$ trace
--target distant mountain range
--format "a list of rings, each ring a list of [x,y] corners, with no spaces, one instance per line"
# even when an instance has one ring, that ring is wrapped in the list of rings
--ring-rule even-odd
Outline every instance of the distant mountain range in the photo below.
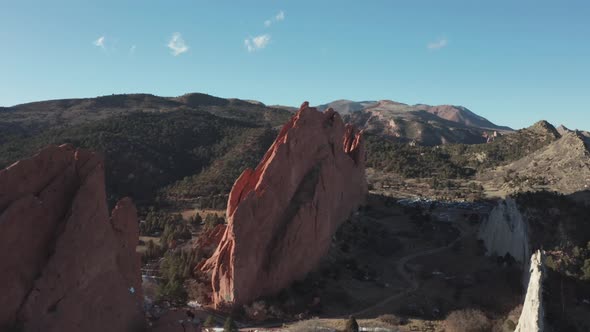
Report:
[[[84,124],[139,112],[148,113],[165,113],[177,111],[202,110],[221,117],[275,125],[279,125],[285,122],[290,116],[290,112],[280,108],[268,107],[261,103],[234,99],[225,99],[199,93],[192,93],[177,97],[162,97],[149,94],[133,94],[111,95],[89,98],[53,100],[34,102],[8,107],[0,108],[0,143],[8,137],[24,137],[36,134],[48,129],[55,129]]]
[[[52,100],[29,103],[10,107],[0,108],[0,142],[7,141],[9,137],[27,137],[41,132],[49,128],[54,129],[83,124],[138,112],[149,113],[164,113],[185,110],[202,110],[221,117],[275,126],[284,123],[296,108],[287,106],[268,106],[258,101],[222,98],[200,93],[191,93],[176,97],[163,97],[147,94],[110,95],[91,98]],[[499,126],[463,107],[446,105],[436,106],[422,105],[408,105],[388,100],[376,101],[362,101],[338,100],[327,104],[317,106],[321,112],[331,106],[346,119],[369,133],[382,136],[394,141],[405,142],[413,142],[423,145],[435,145],[451,143],[477,144],[486,142],[486,136],[495,130],[504,133],[512,132],[511,127]]]
[[[293,115],[294,107],[276,105],[269,106],[257,101],[221,98],[199,93],[192,93],[177,97],[162,97],[146,94],[112,95],[93,98],[50,100],[0,108],[0,168],[32,154],[48,144],[72,143],[76,146],[104,153],[109,193],[113,199],[131,194],[143,207],[158,201],[189,202],[198,197],[226,194],[241,171],[247,167],[255,167],[273,141],[279,129]],[[461,177],[474,172],[465,169],[481,171],[510,163],[525,157],[570,133],[590,145],[590,133],[570,130],[562,126],[557,129],[543,120],[528,128],[516,131],[504,126],[499,126],[461,106],[448,106],[408,105],[391,101],[359,101],[338,100],[318,107],[320,111],[330,107],[341,113],[345,121],[353,123],[366,131],[368,155],[374,165],[385,169],[402,170],[411,175],[454,174]],[[561,144],[533,160],[539,165],[548,152],[564,150]],[[536,167],[519,165],[533,173]],[[477,144],[487,142],[487,137],[493,137],[491,144]],[[443,144],[441,148],[429,148]]]
[[[323,110],[331,107],[346,116],[348,120],[370,133],[388,137],[393,140],[404,142],[412,141],[422,145],[437,145],[451,143],[464,143],[471,144],[484,143],[487,139],[484,133],[496,131],[503,133],[513,132],[512,128],[497,125],[465,108],[466,107],[447,105],[433,106],[421,104],[409,105],[389,100],[373,101],[362,101],[338,100],[327,104],[319,105],[318,109]]]

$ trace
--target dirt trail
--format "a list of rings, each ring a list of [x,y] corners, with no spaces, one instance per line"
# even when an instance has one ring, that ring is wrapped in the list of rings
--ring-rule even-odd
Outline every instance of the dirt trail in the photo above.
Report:
[[[344,318],[351,316],[360,317],[360,316],[369,314],[375,310],[395,300],[419,290],[419,283],[412,276],[412,275],[405,270],[405,265],[410,261],[416,258],[430,255],[438,253],[451,247],[464,238],[465,233],[458,223],[456,225],[460,233],[457,239],[445,246],[436,248],[429,249],[407,255],[399,259],[396,264],[396,269],[399,274],[409,286],[408,288],[401,292],[393,295],[379,302],[372,306],[346,316],[341,317]]]

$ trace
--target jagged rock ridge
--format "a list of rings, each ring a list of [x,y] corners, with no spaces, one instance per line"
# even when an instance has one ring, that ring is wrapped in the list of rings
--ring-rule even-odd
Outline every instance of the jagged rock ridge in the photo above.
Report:
[[[564,132],[563,136],[544,147],[525,156],[507,165],[502,166],[485,173],[481,178],[496,187],[500,187],[508,192],[536,191],[537,190],[556,191],[568,194],[590,189],[590,138],[585,136],[580,132]],[[557,130],[553,130],[558,135]]]
[[[322,113],[304,103],[298,112],[284,127],[256,169],[246,169],[235,183],[229,197],[227,210],[228,226],[215,253],[200,269],[210,274],[214,303],[218,308],[224,304],[242,304],[279,291],[295,280],[302,278],[317,265],[329,248],[332,236],[339,226],[362,202],[367,192],[365,173],[365,151],[361,133],[350,125],[345,125],[338,113],[330,109]]]
[[[139,232],[135,207],[129,199],[120,200],[110,216],[107,208],[102,158],[93,153],[76,149],[68,145],[46,148],[32,158],[20,161],[0,172],[0,262],[3,272],[0,276],[0,327],[21,326],[23,331],[127,331],[143,323],[141,284],[139,256],[135,252]]]

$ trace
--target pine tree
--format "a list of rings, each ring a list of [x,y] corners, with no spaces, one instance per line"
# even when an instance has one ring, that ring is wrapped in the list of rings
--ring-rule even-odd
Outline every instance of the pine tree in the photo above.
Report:
[[[348,332],[359,332],[359,326],[355,318],[351,316],[350,318],[349,316],[348,322],[347,320],[345,331]]]
[[[232,319],[230,315],[226,320],[224,324],[224,332],[232,332],[237,331],[237,327],[233,319]]]
[[[206,319],[203,325],[203,326],[207,328],[214,327],[216,325],[215,318],[214,320],[213,316],[209,315]]]

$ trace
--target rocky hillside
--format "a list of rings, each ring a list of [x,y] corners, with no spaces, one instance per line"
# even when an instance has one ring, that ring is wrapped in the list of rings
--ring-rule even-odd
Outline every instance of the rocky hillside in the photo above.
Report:
[[[510,128],[497,125],[463,107],[450,105],[432,106],[420,104],[416,105],[409,105],[388,100],[355,102],[347,100],[339,100],[317,107],[321,110],[331,107],[337,109],[356,125],[370,133],[385,136],[392,140],[400,142],[414,142],[425,145],[435,145],[451,143],[460,143],[473,144],[486,142],[485,133],[496,131],[511,132]]]
[[[529,154],[518,160],[504,166],[499,167],[482,175],[482,179],[488,181],[509,191],[542,190],[556,191],[567,194],[590,189],[590,152],[587,138],[576,132],[566,132],[562,137],[547,146]]]
[[[63,128],[135,113],[165,113],[182,110],[186,111],[197,110],[209,112],[218,116],[262,124],[269,123],[274,126],[284,123],[290,116],[290,112],[279,108],[267,107],[263,103],[233,99],[226,99],[198,93],[192,93],[177,97],[163,97],[146,94],[133,94],[111,95],[92,98],[52,100],[29,103],[0,109],[0,128],[12,127],[12,137],[20,137],[34,135],[49,129]]]
[[[460,144],[454,145],[446,145],[442,149],[452,156],[452,160],[458,164],[468,166],[481,171],[487,169],[497,166],[507,164],[511,162],[522,158],[546,146],[559,139],[561,136],[553,126],[546,121],[540,121],[529,127],[522,129],[507,135],[502,135],[489,144],[469,145]]]
[[[220,98],[204,94],[194,93],[172,98],[162,97],[145,94],[113,95],[94,98],[54,100],[19,105],[0,109],[0,166],[6,166],[19,159],[33,154],[46,145],[68,143],[105,154],[107,185],[110,202],[127,195],[133,196],[140,206],[171,200],[191,200],[196,197],[228,193],[235,178],[247,167],[254,167],[271,143],[276,133],[276,127],[287,121],[293,115],[290,111],[274,107],[268,107],[259,102]]]

